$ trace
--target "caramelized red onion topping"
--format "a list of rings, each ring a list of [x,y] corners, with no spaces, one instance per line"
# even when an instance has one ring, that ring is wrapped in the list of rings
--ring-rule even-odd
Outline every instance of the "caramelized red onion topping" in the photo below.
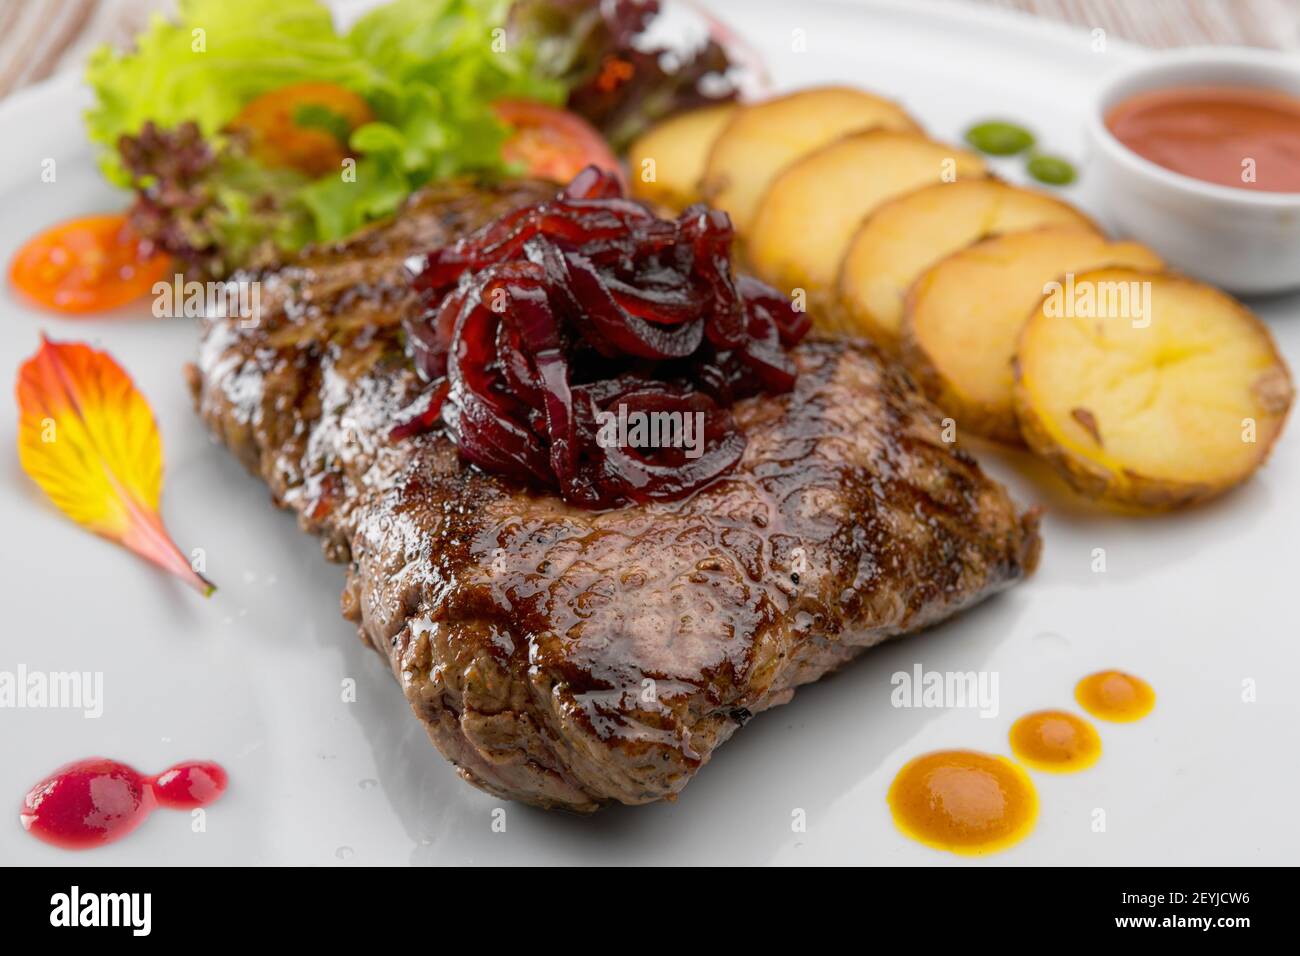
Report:
[[[734,401],[762,392],[788,392],[795,382],[795,366],[786,351],[808,332],[810,320],[773,289],[749,277],[733,278],[730,259],[732,227],[725,213],[694,205],[674,221],[663,220],[622,195],[616,179],[589,166],[554,199],[521,208],[453,244],[407,261],[420,304],[405,323],[409,355],[429,387],[391,432],[397,440],[443,424],[465,458],[491,472],[555,490],[570,504],[593,508],[683,497],[733,469],[746,447],[728,408]],[[601,440],[602,428],[617,417],[635,420],[638,412],[702,424],[702,442],[653,447]]]

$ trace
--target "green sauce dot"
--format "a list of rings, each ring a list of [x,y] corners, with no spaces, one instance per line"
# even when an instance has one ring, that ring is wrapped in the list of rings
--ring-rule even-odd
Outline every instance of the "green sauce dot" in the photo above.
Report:
[[[1077,177],[1076,171],[1071,163],[1059,157],[1047,155],[1036,155],[1029,160],[1026,168],[1029,175],[1039,182],[1051,185],[1066,185],[1074,181]]]
[[[1014,155],[1032,147],[1035,142],[1033,134],[1023,127],[1004,121],[988,121],[972,126],[965,134],[966,141],[973,147],[986,154],[1001,156]]]

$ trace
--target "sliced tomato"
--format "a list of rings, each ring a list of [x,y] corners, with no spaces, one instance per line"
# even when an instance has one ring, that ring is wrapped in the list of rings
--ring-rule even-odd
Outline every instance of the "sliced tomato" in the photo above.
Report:
[[[111,310],[146,295],[170,270],[170,257],[165,254],[146,255],[123,214],[102,214],[73,219],[45,230],[21,247],[10,263],[9,276],[13,287],[41,306],[63,313],[85,313]]]
[[[343,159],[351,155],[346,144],[353,130],[375,119],[367,102],[354,92],[332,83],[306,82],[274,89],[248,102],[227,128],[247,135],[251,156],[266,166],[296,169],[312,177],[338,172]]]
[[[521,165],[528,175],[566,183],[589,164],[612,172],[625,187],[623,169],[600,133],[582,118],[573,113],[530,100],[508,99],[495,102],[492,107],[498,118],[514,131],[503,146],[503,159],[510,163]]]

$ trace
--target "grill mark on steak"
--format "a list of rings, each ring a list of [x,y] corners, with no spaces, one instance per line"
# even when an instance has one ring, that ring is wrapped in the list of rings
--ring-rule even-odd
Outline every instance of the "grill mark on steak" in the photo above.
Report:
[[[1036,512],[1019,515],[1007,495],[968,455],[938,440],[941,417],[900,371],[863,343],[808,341],[793,352],[800,374],[793,394],[750,398],[733,409],[749,446],[734,472],[687,499],[598,513],[572,508],[553,495],[524,490],[465,465],[440,431],[393,444],[386,437],[396,415],[423,388],[402,353],[399,319],[411,301],[401,263],[407,255],[451,240],[512,207],[552,195],[554,187],[519,183],[489,188],[452,184],[423,192],[392,222],[263,274],[261,322],[248,330],[235,318],[208,321],[198,366],[188,370],[196,404],[205,422],[323,545],[329,559],[350,564],[341,607],[365,641],[385,656],[433,741],[468,781],[493,793],[543,806],[587,811],[609,801],[639,803],[673,797],[736,727],[877,642],[933,623],[1031,573],[1039,552]]]

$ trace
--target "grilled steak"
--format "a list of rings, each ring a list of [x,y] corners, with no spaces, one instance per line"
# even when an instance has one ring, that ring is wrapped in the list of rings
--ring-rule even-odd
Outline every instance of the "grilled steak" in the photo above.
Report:
[[[262,275],[262,315],[254,329],[237,319],[209,318],[198,366],[189,370],[197,407],[207,424],[323,544],[329,559],[349,564],[341,607],[366,642],[387,657],[418,719],[465,779],[490,792],[537,805],[587,811],[611,800],[634,804],[673,797],[741,723],[878,642],[934,623],[1029,574],[1038,557],[1037,515],[1019,515],[1005,492],[967,455],[941,440],[939,414],[900,372],[863,343],[808,341],[794,352],[800,375],[793,394],[746,399],[733,410],[749,446],[734,473],[686,500],[600,512],[583,511],[466,466],[441,431],[394,443],[387,436],[397,414],[422,388],[402,350],[399,319],[409,302],[403,257],[448,241],[513,206],[546,197],[553,189],[525,183],[480,190],[455,184],[416,196],[396,221]]]

